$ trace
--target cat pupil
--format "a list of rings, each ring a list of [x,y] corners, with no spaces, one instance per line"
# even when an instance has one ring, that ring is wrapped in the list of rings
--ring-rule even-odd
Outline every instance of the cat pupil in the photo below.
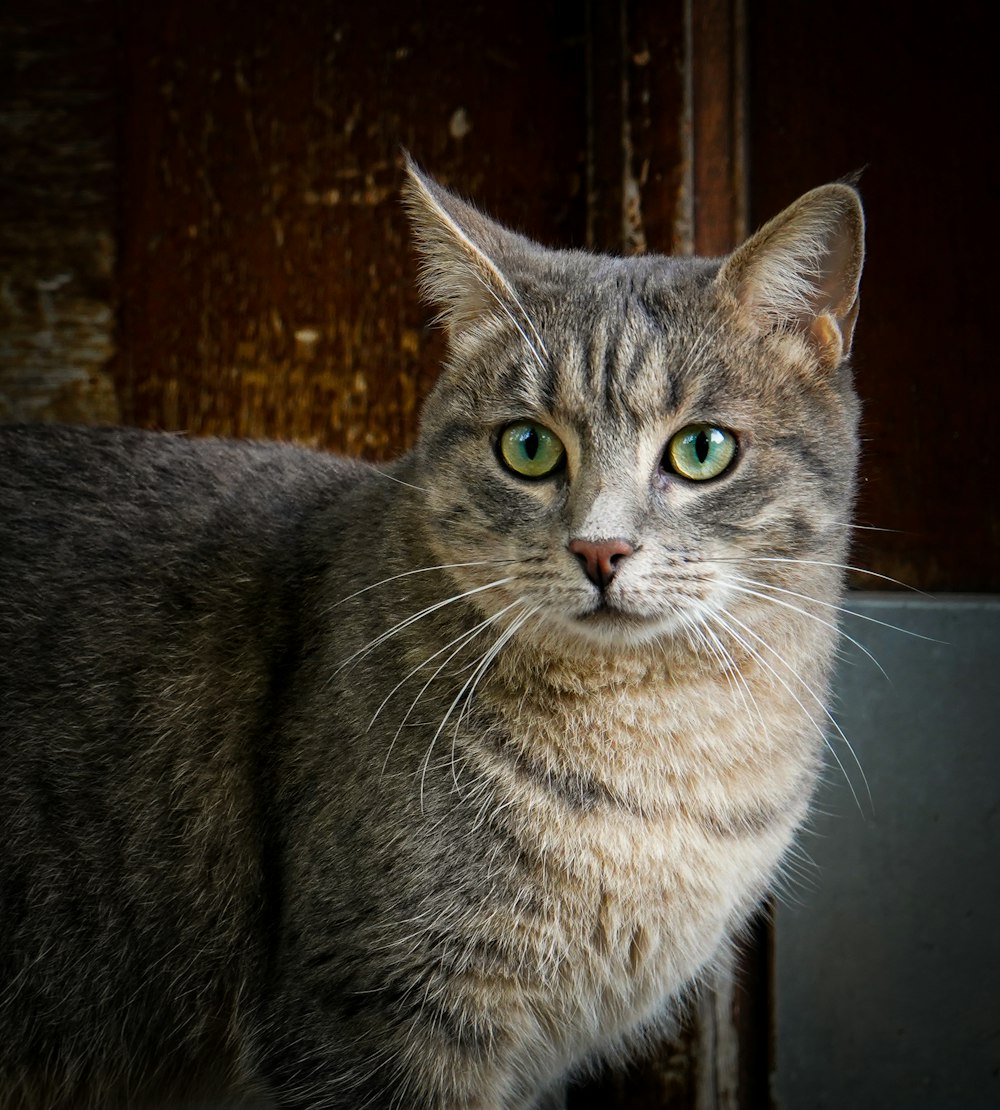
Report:
[[[528,432],[523,438],[522,443],[525,453],[529,459],[534,460],[537,454],[539,443],[539,438],[536,430],[532,428]]]
[[[705,432],[699,432],[695,441],[695,452],[700,463],[704,463],[708,456],[710,448],[710,443],[709,438]]]

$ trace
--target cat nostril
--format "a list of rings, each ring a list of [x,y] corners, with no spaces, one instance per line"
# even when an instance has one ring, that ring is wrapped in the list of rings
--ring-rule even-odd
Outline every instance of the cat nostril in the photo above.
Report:
[[[622,561],[634,552],[634,548],[627,540],[619,539],[592,541],[577,539],[571,540],[567,546],[569,551],[576,556],[588,578],[601,590],[607,589]]]

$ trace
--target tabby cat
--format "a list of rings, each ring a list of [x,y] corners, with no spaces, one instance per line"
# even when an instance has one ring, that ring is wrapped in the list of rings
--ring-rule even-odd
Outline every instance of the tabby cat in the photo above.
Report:
[[[848,364],[863,255],[863,215],[854,187],[835,183],[809,192],[725,259],[615,258],[543,248],[491,221],[411,166],[406,187],[428,297],[441,308],[450,346],[413,450],[384,469],[286,445],[192,439],[123,429],[7,428],[0,435],[0,1107],[134,1107],[242,1093],[281,1107],[506,1110],[539,1106],[591,1061],[622,1056],[657,1032],[766,893],[805,814],[822,758],[826,698],[855,469],[857,408]]]

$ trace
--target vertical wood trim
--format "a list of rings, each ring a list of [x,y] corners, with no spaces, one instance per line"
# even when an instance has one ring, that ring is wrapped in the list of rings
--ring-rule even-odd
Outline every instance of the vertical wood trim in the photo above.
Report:
[[[717,968],[715,989],[705,992],[699,1002],[694,1023],[697,1033],[696,1074],[694,1110],[739,1110],[739,1062],[740,1054],[739,1031],[733,1019],[734,998],[738,990],[734,956],[730,951]]]
[[[727,252],[747,235],[748,202],[746,28],[745,0],[689,0],[690,147],[694,253],[711,256]]]
[[[624,176],[622,150],[623,121],[625,117],[622,28],[624,17],[624,0],[607,3],[596,0],[588,0],[586,11],[586,51],[587,133],[586,173],[587,193],[586,244],[589,249],[617,253],[623,251],[622,225],[623,202],[622,184]]]
[[[678,211],[684,205],[686,164],[683,130],[685,57],[684,6],[679,0],[666,4],[645,0],[616,0],[612,3],[590,0],[587,11],[587,244],[591,249],[613,253],[641,254],[648,250],[666,253],[683,252],[684,241],[678,239]]]

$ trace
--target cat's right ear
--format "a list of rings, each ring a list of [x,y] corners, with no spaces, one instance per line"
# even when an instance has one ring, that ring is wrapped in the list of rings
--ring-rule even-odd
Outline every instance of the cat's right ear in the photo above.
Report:
[[[850,351],[859,303],[859,286],[864,257],[864,217],[857,191],[849,184],[833,183],[812,190],[775,217],[726,259],[716,281],[733,291],[746,317],[761,331],[799,335],[823,366],[836,366]]]
[[[485,318],[504,314],[504,305],[516,298],[497,260],[503,258],[515,236],[422,173],[407,154],[404,200],[408,210],[421,263],[420,284],[422,296],[440,309],[440,317],[452,335],[480,322]]]

